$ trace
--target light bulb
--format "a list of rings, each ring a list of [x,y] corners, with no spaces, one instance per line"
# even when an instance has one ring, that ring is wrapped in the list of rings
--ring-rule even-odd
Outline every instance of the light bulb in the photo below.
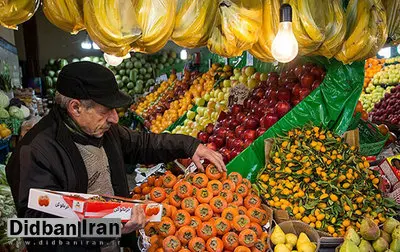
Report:
[[[101,50],[100,49],[96,43],[94,41],[92,44],[93,49],[97,50]]]
[[[390,58],[391,56],[391,47],[387,47],[383,48],[378,51],[378,55],[385,58]]]
[[[91,43],[86,41],[83,41],[81,44],[81,48],[83,49],[90,50],[92,47]]]
[[[280,9],[280,22],[278,28],[278,32],[275,37],[272,44],[272,55],[278,62],[286,63],[291,61],[297,56],[298,52],[298,43],[294,35],[292,28],[292,10],[290,4],[283,4]]]
[[[113,66],[117,66],[122,63],[123,59],[123,57],[119,57],[105,53],[104,52],[104,56],[103,54],[105,60],[109,65]]]
[[[188,56],[187,52],[184,48],[182,51],[181,49],[180,56],[181,60],[186,60]]]

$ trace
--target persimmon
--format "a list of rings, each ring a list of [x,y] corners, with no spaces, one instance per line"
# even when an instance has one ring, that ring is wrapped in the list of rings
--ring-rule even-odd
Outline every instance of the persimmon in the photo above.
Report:
[[[210,201],[213,197],[213,193],[207,188],[202,188],[197,190],[196,197],[200,204],[201,203],[209,203]]]
[[[265,232],[264,231],[261,235],[260,239],[264,244],[268,244],[268,240],[269,234]]]
[[[155,202],[160,203],[166,198],[166,193],[164,189],[160,187],[155,187],[151,190],[150,195],[150,199]]]
[[[197,187],[198,188],[202,188],[206,187],[209,181],[208,177],[203,173],[200,173],[196,174],[193,178],[193,185]]]
[[[215,196],[219,194],[222,189],[222,183],[218,180],[212,180],[208,182],[207,187],[211,192],[212,190],[213,195]]]
[[[150,238],[150,244],[152,245],[156,245],[157,247],[161,245],[162,238],[158,235],[152,235]]]
[[[150,176],[149,178],[148,176],[147,183],[150,185],[148,186],[153,186],[155,182],[155,178],[156,179],[154,176]]]
[[[178,180],[172,188],[174,191],[177,191],[177,187],[183,182],[185,181],[183,180]]]
[[[246,208],[256,207],[260,208],[261,206],[261,198],[256,195],[250,194],[244,198],[244,202],[243,203]]]
[[[189,226],[184,226],[180,228],[177,233],[177,237],[178,237],[181,243],[185,245],[185,244],[189,243],[189,242],[192,238],[196,237],[196,231],[193,227]]]
[[[163,184],[163,179],[164,178],[160,177],[156,179],[155,178],[154,185],[156,187],[161,187]]]
[[[239,232],[249,228],[251,222],[249,217],[245,215],[237,215],[239,216],[235,216],[232,222],[232,226],[235,230]]]
[[[163,181],[163,185],[168,188],[173,188],[173,187],[177,182],[177,177],[171,173],[167,173],[169,174],[164,175]]]
[[[145,187],[143,187],[142,190],[142,194],[145,195],[149,194],[151,192],[152,188],[147,186]]]
[[[222,239],[224,246],[225,252],[226,250],[230,250],[232,251],[237,247],[239,246],[239,237],[236,233],[232,232],[229,232],[224,235],[223,235]]]
[[[182,181],[178,186],[176,189],[178,197],[185,198],[191,196],[193,191],[193,187],[190,183],[186,181]]]
[[[158,223],[153,222],[151,223],[147,223],[144,229],[146,235],[150,237],[151,236],[158,234]]]
[[[190,226],[194,228],[194,229],[198,229],[197,228],[200,224],[202,222],[200,218],[196,216],[191,216],[191,221],[189,225]]]
[[[183,249],[182,249],[178,252],[191,252],[189,249],[185,248]]]
[[[247,247],[243,246],[239,246],[235,248],[233,252],[251,252],[251,250]]]
[[[237,185],[241,183],[243,179],[242,175],[240,173],[236,172],[230,172],[232,173],[228,174],[228,179],[230,179],[232,181]]]
[[[244,246],[248,247],[252,247],[257,240],[257,235],[253,230],[249,229],[245,229],[241,231],[239,235],[239,243]]]
[[[174,216],[175,216],[177,212],[178,208],[177,210],[177,207],[170,205],[171,213],[171,219],[173,215]]]
[[[212,252],[223,252],[224,247],[223,243],[221,239],[217,237],[212,237],[207,240],[206,245],[207,251]]]
[[[197,187],[193,186],[192,195],[195,196],[197,195],[197,191],[199,190]]]
[[[133,193],[136,194],[141,194],[141,188],[138,186],[137,186],[133,189]]]
[[[207,221],[212,218],[213,215],[213,211],[209,204],[199,204],[195,211],[195,216],[197,216],[199,217],[201,221]]]
[[[238,206],[244,205],[243,204],[243,197],[237,193],[233,193],[233,199],[232,203]]]
[[[154,251],[157,252],[164,252],[164,250],[161,246],[160,248],[158,248]]]
[[[244,206],[239,206],[238,209],[239,215],[246,215],[248,209]]]
[[[242,183],[243,184],[239,184],[236,188],[235,192],[244,198],[245,197],[249,194],[249,189],[246,185]]]
[[[162,217],[166,216],[167,217],[171,217],[171,209],[169,204],[163,203],[162,204],[163,208],[162,213]]]
[[[234,218],[239,215],[238,210],[238,209],[232,207],[228,207],[224,209],[221,215],[221,217],[228,220],[229,221],[233,221]]]
[[[212,180],[216,180],[220,179],[222,175],[215,166],[216,165],[210,164],[206,167],[205,172],[208,178]]]
[[[252,188],[252,184],[251,184],[250,180],[246,179],[248,178],[243,178],[242,180],[242,184],[245,184],[250,190]]]
[[[184,198],[181,203],[181,208],[187,211],[188,213],[192,214],[196,211],[195,210],[199,204],[198,200],[196,198],[192,197],[186,197],[188,198]]]
[[[257,223],[253,222],[251,222],[249,228],[250,229],[254,231],[257,235],[257,237],[261,237],[261,236],[263,232],[261,225]]]
[[[254,246],[253,246],[251,251],[254,252],[263,252],[267,251],[267,250],[269,247],[266,242],[264,242],[260,239],[258,239],[254,244]]]
[[[227,203],[225,199],[223,197],[219,196],[212,198],[209,203],[214,213],[222,213],[225,208],[227,207]]]
[[[206,250],[206,245],[204,239],[203,239],[199,237],[195,237],[189,241],[188,247],[190,251],[195,252],[202,252]]]
[[[228,232],[230,231],[231,227],[230,221],[224,218],[220,217],[221,218],[217,218],[214,223],[218,235],[223,235]]]
[[[188,183],[193,184],[193,177],[196,175],[192,173],[190,173],[185,177],[185,181],[190,182]]]
[[[215,237],[217,233],[217,231],[213,223],[208,221],[207,222],[203,222],[198,226],[197,231],[197,236],[203,238],[206,242],[209,238],[214,237]]]
[[[235,192],[236,186],[234,182],[228,179],[226,179],[223,183],[223,188],[224,190],[228,190],[232,192]]]
[[[159,234],[164,237],[166,237],[175,234],[176,230],[175,224],[174,223],[172,219],[168,217],[162,217],[161,221],[159,224]]]
[[[173,192],[170,193],[169,198],[170,204],[176,207],[180,207],[182,200],[177,194],[174,190]]]
[[[259,223],[260,225],[264,225],[267,223],[269,216],[268,218],[267,213],[266,211],[259,208],[252,207],[247,210],[246,215],[250,218],[251,222]]]
[[[228,204],[232,202],[233,198],[233,193],[230,191],[225,189],[221,191],[220,190],[219,196],[223,197],[227,202]]]
[[[165,252],[175,252],[179,251],[181,247],[181,243],[177,237],[173,235],[166,237],[163,241],[163,248]]]
[[[191,220],[190,215],[186,210],[181,210],[183,209],[179,210],[175,213],[177,214],[172,217],[172,218],[176,227],[179,228],[183,226],[189,225]]]

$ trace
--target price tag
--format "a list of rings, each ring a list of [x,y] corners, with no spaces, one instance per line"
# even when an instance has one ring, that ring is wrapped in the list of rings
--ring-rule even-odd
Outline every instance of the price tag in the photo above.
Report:
[[[227,65],[228,65],[228,58],[226,56],[224,59],[224,64]]]
[[[241,83],[237,85],[230,89],[229,104],[229,106],[232,106],[234,104],[238,104],[243,105],[244,100],[247,98],[250,92],[249,88],[244,85],[244,84]]]
[[[253,54],[252,56],[249,52],[245,52],[247,53],[246,58],[246,65],[249,66],[253,66],[254,62],[253,64]]]
[[[177,80],[182,80],[182,72],[179,72],[175,75],[177,75]]]

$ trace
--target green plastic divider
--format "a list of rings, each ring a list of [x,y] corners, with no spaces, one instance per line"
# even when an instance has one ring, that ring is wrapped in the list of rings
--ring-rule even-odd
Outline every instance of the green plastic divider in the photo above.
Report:
[[[327,70],[323,83],[307,97],[291,110],[239,155],[227,165],[228,172],[235,171],[254,182],[258,173],[265,165],[264,140],[268,138],[274,137],[295,127],[300,127],[311,121],[318,125],[322,125],[330,129],[339,134],[345,133],[351,121],[352,116],[363,87],[364,71],[364,62],[356,62],[350,65],[345,65],[335,60],[331,60],[321,57],[315,57],[311,58],[304,58],[304,62],[312,62],[324,66]]]
[[[187,112],[189,111],[186,111],[177,121],[169,126],[165,131],[171,132],[173,130],[178,126],[183,125],[183,124],[187,117]],[[198,105],[195,105],[189,110],[192,111],[196,112],[197,106]]]

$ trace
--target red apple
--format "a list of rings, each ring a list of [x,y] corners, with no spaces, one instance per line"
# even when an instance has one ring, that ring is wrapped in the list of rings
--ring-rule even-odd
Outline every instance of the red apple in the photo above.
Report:
[[[276,104],[275,108],[279,117],[279,118],[283,116],[289,111],[290,111],[291,107],[289,103],[285,101],[280,101]]]
[[[231,151],[225,147],[224,147],[219,150],[219,151],[223,157],[224,163],[228,163],[231,159]]]
[[[303,70],[302,66],[296,66],[295,70],[294,68],[294,74],[298,77],[296,78],[300,78],[303,72]]]
[[[313,66],[314,68],[314,65],[310,63],[307,63],[303,65],[303,71],[306,72],[310,72],[312,68]]]
[[[277,90],[272,88],[270,88],[266,90],[265,95],[264,93],[265,98],[270,99],[275,99],[276,101],[277,97]]]
[[[311,68],[310,73],[314,75],[316,79],[317,79],[321,80],[321,76],[325,73],[325,70],[318,66],[315,66]]]
[[[206,126],[205,130],[210,136],[213,132],[214,126],[212,123],[210,123]]]
[[[220,136],[213,135],[209,137],[208,141],[212,143],[215,143],[217,147],[217,148],[221,148],[224,144],[224,138],[218,137]]]
[[[300,100],[296,99],[292,100],[292,105],[295,106],[299,103],[300,103]]]
[[[238,126],[235,130],[235,136],[237,137],[241,137],[243,134],[245,130],[245,127],[242,125]]]
[[[253,91],[252,96],[258,97],[260,99],[264,97],[264,95],[265,91],[261,88],[257,88]]]
[[[267,115],[262,118],[261,117],[260,124],[262,128],[268,129],[273,125],[279,120],[278,116],[274,114],[267,114]]]
[[[252,110],[252,114],[253,114],[258,118],[262,117],[264,114],[264,110],[266,107],[260,104],[256,105]]]
[[[301,88],[299,95],[299,99],[300,101],[302,100],[310,94],[311,90],[307,88]]]
[[[244,149],[244,144],[243,140],[242,140],[238,138],[237,138],[235,139],[234,139],[231,146],[232,148],[233,149],[241,151]]]
[[[230,130],[226,133],[226,139],[233,138],[235,138],[235,132]]]
[[[197,136],[197,137],[202,143],[206,143],[208,142],[209,134],[205,133],[207,132],[201,131],[200,131]]]
[[[231,107],[231,113],[234,115],[238,114],[238,113],[243,111],[243,105],[235,104]]]
[[[278,100],[283,101],[290,101],[290,90],[285,88],[282,88],[277,91],[277,96]]]
[[[269,114],[276,114],[275,105],[274,103],[274,106],[265,108],[265,110],[264,110],[266,115]]]
[[[292,89],[292,92],[293,96],[298,97],[300,92],[301,86],[300,84],[296,84]]]
[[[266,130],[266,128],[261,127],[256,130],[257,136],[258,137],[264,134]]]
[[[301,87],[306,88],[311,88],[312,85],[315,79],[314,75],[310,73],[306,73],[302,75],[301,80]]]
[[[241,123],[235,118],[233,118],[228,121],[228,125],[229,129],[233,130]]]
[[[231,155],[231,159],[233,159],[241,153],[241,151],[237,150],[232,150],[230,154]]]
[[[244,125],[246,129],[254,130],[258,128],[259,124],[259,120],[255,117],[251,116],[247,118],[246,118],[244,122]]]
[[[218,117],[217,121],[219,122],[226,118],[227,117],[227,113],[223,111],[221,111]]]
[[[244,142],[244,148],[246,148],[254,141],[250,139],[249,139],[245,139]]]
[[[218,147],[217,146],[214,142],[211,142],[206,145],[207,147],[208,148],[212,150],[217,151]]]
[[[243,112],[239,112],[236,116],[236,120],[237,120],[241,123],[245,120],[246,116],[247,115]]]
[[[311,87],[311,90],[313,90],[320,86],[320,85],[322,81],[320,79],[316,79],[313,83]]]
[[[225,138],[228,131],[227,130],[225,127],[217,127],[214,132],[215,135],[220,137],[224,139]]]
[[[243,135],[243,137],[245,140],[248,139],[254,141],[257,137],[257,135],[256,130],[249,129],[245,130],[245,131]]]

